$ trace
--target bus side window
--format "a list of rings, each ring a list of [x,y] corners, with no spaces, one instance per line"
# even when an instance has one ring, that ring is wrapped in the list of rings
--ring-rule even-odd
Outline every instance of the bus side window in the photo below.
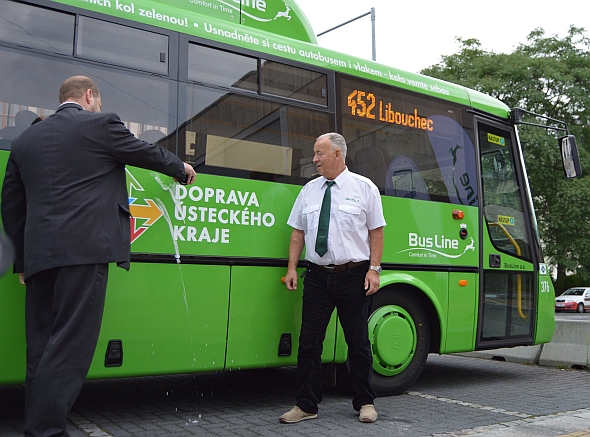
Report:
[[[76,44],[76,57],[132,68],[144,71],[167,75],[168,71],[169,55],[168,51],[169,43],[169,36],[159,34],[84,16],[79,16],[79,25],[78,38]]]
[[[52,53],[58,53],[64,55],[71,55],[73,51],[75,20],[75,15],[55,11],[38,7],[28,4],[22,4],[11,1],[0,1],[0,15],[3,23],[0,27],[0,40],[26,47],[37,49]],[[43,23],[42,27],[38,23]]]
[[[387,169],[391,160],[390,156],[386,150],[377,146],[371,146],[361,149],[356,152],[354,160],[355,160],[353,171],[372,180],[379,188],[382,191],[385,185]]]
[[[165,137],[165,135],[162,131],[154,129],[149,129],[151,130],[146,130],[141,133],[138,138],[141,140],[151,143],[156,143],[160,140]]]
[[[388,168],[385,184],[385,194],[391,196],[420,199],[425,200],[431,200],[429,195],[428,188],[422,176],[420,171],[414,162],[408,157],[404,155],[399,155],[392,160]]]

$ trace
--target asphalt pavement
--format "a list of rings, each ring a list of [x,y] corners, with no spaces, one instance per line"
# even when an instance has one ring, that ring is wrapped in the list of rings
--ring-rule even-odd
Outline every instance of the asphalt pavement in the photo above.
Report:
[[[399,436],[417,437],[434,436],[519,437],[590,436],[590,372],[586,370],[570,370],[482,359],[455,355],[447,356],[430,355],[422,376],[408,392],[399,396],[377,398],[375,403],[380,419],[374,424],[360,423],[356,412],[352,409],[350,394],[334,389],[325,389],[317,419],[309,420],[296,424],[279,424],[278,417],[294,405],[295,368],[248,370],[233,372],[88,381],[85,386],[69,417],[69,432],[72,437],[242,436]],[[15,437],[23,435],[23,386],[0,386],[0,437]]]

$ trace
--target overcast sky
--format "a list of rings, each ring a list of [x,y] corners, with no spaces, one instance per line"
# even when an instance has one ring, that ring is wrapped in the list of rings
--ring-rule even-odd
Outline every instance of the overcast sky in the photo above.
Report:
[[[402,1],[396,0],[295,0],[309,20],[316,34],[370,11],[373,6],[376,12],[376,47],[377,61],[406,71],[415,72],[439,62],[441,56],[456,53],[460,47],[454,37],[479,39],[484,49],[500,53],[510,53],[520,43],[524,43],[528,34],[537,27],[542,27],[548,35],[558,35],[563,38],[571,25],[586,28],[586,35],[590,37],[590,0],[584,0],[489,0],[485,1],[459,0],[444,2],[437,0]],[[318,45],[370,60],[372,55],[371,30],[371,16],[367,16],[318,38]]]

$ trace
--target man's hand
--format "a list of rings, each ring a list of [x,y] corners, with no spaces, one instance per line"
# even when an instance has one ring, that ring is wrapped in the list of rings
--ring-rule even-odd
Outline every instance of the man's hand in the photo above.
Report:
[[[297,272],[298,271],[289,269],[286,274],[284,282],[288,290],[289,290],[293,291],[297,289],[298,277]]]
[[[185,173],[187,176],[186,185],[191,185],[194,181],[196,177],[196,173],[192,165],[185,162],[184,161]]]
[[[366,274],[364,286],[367,296],[371,295],[375,293],[379,290],[380,283],[380,279],[379,275],[376,271],[369,269]]]
[[[19,280],[22,285],[25,285],[24,274],[24,273],[20,272],[22,273],[18,273],[19,277]]]
[[[293,229],[290,240],[289,251],[289,258],[287,272],[284,282],[288,290],[292,291],[297,289],[298,278],[297,275],[297,266],[305,244],[304,239],[304,230]]]

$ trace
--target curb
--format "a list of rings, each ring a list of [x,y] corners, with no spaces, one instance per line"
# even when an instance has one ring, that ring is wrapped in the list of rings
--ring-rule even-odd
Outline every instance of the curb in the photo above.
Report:
[[[590,368],[590,323],[583,321],[565,321],[557,321],[553,341],[543,345],[521,346],[455,354],[463,356],[527,364],[534,364],[543,366],[581,370],[586,370]]]
[[[539,364],[545,366],[576,369],[581,370],[588,369],[590,360],[590,323],[583,321],[560,321],[556,323],[556,327],[553,339],[550,343],[543,345],[543,349],[539,360]]]

